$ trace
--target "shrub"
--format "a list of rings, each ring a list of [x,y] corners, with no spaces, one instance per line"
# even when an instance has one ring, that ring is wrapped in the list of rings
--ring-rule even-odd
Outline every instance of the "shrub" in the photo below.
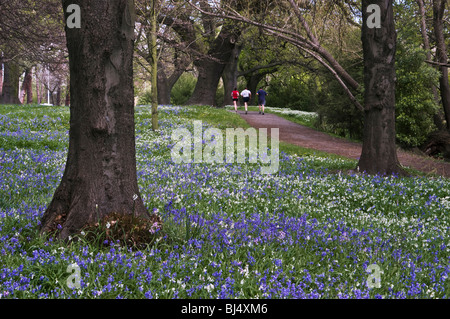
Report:
[[[273,107],[286,107],[294,110],[309,111],[315,111],[317,103],[315,93],[318,90],[316,80],[307,74],[291,74],[276,78],[275,78],[270,81],[270,85],[268,89],[267,104]]]
[[[438,109],[429,85],[437,84],[439,73],[425,63],[425,53],[422,49],[409,46],[399,45],[397,61],[396,106],[396,121],[397,141],[404,147],[410,148],[419,146],[426,141],[428,135],[436,129],[433,121],[433,117]]]
[[[197,80],[193,74],[189,73],[184,73],[178,80],[173,87],[171,93],[171,103],[174,105],[184,105],[188,100],[191,96],[195,88]]]
[[[138,104],[141,105],[151,105],[152,101],[152,94],[150,89],[146,90],[139,96],[138,100]]]

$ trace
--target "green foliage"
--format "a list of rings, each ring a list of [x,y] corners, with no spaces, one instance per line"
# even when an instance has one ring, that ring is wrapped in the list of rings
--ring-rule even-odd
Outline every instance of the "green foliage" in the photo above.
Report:
[[[220,82],[216,91],[215,100],[215,106],[223,106],[224,104],[224,100],[225,94],[223,84]]]
[[[326,71],[322,78],[322,89],[319,93],[317,113],[319,114],[319,125],[322,130],[343,137],[359,140],[362,138],[364,114],[352,103],[342,87],[330,73]],[[363,84],[363,70],[362,63],[354,59],[348,58],[340,61],[341,65],[345,68],[356,81]],[[361,94],[355,97],[363,104],[363,98]]]
[[[336,81],[331,81],[326,84],[327,91],[323,93],[322,100],[317,111],[319,115],[319,125],[322,130],[343,137],[360,140],[362,138],[363,124],[363,114],[349,99],[347,95]]]
[[[151,105],[152,101],[152,94],[151,89],[146,89],[140,96],[139,94],[138,103],[140,105]]]
[[[344,137],[359,140],[362,138],[364,114],[352,103],[347,94],[332,74],[327,70],[320,66],[320,71],[321,89],[317,94],[318,106],[316,111],[319,115],[320,128],[324,131]],[[340,35],[340,41],[330,39],[327,48],[340,64],[352,77],[356,81],[362,85],[364,81],[363,62],[360,54],[354,54],[361,51],[361,34],[359,28],[349,28],[345,33]],[[359,102],[363,105],[363,94],[352,91]]]
[[[432,85],[438,86],[439,73],[425,62],[426,58],[426,53],[422,48],[423,40],[420,34],[420,19],[417,13],[417,3],[412,0],[408,0],[403,3],[395,6],[396,22],[398,30],[398,35],[396,59],[396,123],[397,139],[398,143],[407,148],[416,147],[424,143],[428,135],[436,129],[433,118],[438,109],[431,90]]]
[[[175,84],[172,89],[171,94],[171,103],[174,105],[184,105],[192,95],[195,88],[196,83],[197,79],[193,74],[189,73],[184,73]]]
[[[422,49],[408,45],[399,45],[397,57],[396,110],[396,121],[397,139],[400,144],[405,147],[414,147],[419,146],[424,143],[428,135],[436,129],[433,120],[433,116],[437,111],[439,106],[435,103],[433,95],[430,89],[430,85],[437,85],[439,74],[425,62],[425,53]]]
[[[314,111],[317,104],[317,97],[315,93],[318,91],[319,87],[315,78],[305,73],[298,73],[292,74],[288,73],[274,78],[271,81],[268,89],[267,104],[272,107],[286,107],[295,110],[310,111]]]

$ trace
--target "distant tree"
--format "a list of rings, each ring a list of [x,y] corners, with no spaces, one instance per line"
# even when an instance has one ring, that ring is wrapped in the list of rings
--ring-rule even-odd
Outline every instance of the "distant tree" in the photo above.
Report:
[[[21,73],[21,69],[20,65],[16,62],[11,60],[12,61],[4,62],[3,83],[2,94],[0,98],[0,104],[21,104],[19,97],[19,81]]]
[[[20,97],[21,103],[26,104],[31,104],[33,101],[33,93],[32,82],[33,76],[32,67],[25,68],[25,72],[23,81],[21,89]]]
[[[60,61],[55,62],[54,55],[62,50],[62,47],[65,42],[62,25],[62,15],[59,9],[61,5],[60,1],[56,0],[43,0],[39,1],[23,0],[10,0],[6,1],[0,1],[0,53],[2,62],[6,64],[5,69],[9,69],[7,74],[4,78],[2,85],[7,90],[2,90],[2,97],[0,97],[0,103],[19,103],[23,97],[22,93],[19,99],[19,78],[23,73],[31,74],[34,65],[38,63],[60,63]],[[28,77],[24,89],[28,88],[28,103],[31,99],[30,82],[33,77]]]
[[[154,33],[152,25],[153,23],[152,17],[157,17],[157,53],[157,88],[158,104],[165,105],[171,104],[171,100],[170,96],[173,87],[180,77],[192,63],[192,59],[190,55],[191,51],[187,43],[183,42],[170,25],[170,21],[174,21],[181,12],[175,8],[170,7],[168,0],[160,1],[155,15],[152,14],[152,0],[139,0],[136,2],[137,8],[137,35],[135,48],[137,55],[136,63],[148,74],[152,74],[153,58],[151,40]],[[171,17],[166,20],[166,16]]]
[[[184,0],[173,0],[168,9],[162,13],[160,18],[161,22],[172,29],[176,33],[192,59],[197,76],[197,80],[195,89],[187,104],[208,105],[214,105],[216,92],[224,69],[233,54],[233,50],[239,37],[241,31],[238,25],[222,19],[202,14],[195,10]],[[215,4],[205,0],[195,1],[201,8],[210,9]],[[178,13],[176,14],[172,13],[175,8]]]

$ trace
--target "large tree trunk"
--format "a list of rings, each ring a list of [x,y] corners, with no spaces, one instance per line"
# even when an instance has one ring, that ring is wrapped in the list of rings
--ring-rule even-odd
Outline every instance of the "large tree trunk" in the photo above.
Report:
[[[440,79],[440,88],[441,98],[443,106],[447,128],[450,131],[450,88],[448,72],[448,57],[444,33],[444,16],[445,6],[447,2],[446,0],[433,0],[433,17],[434,33],[436,41],[436,50],[437,62],[441,64],[439,68],[441,74]]]
[[[19,65],[11,61],[4,63],[4,74],[2,95],[0,99],[0,103],[5,104],[21,104],[19,97],[19,82],[21,73]]]
[[[237,89],[238,67],[238,63],[240,54],[243,48],[243,45],[236,45],[233,49],[230,59],[229,63],[225,67],[222,75],[222,79],[224,84],[224,100],[223,105],[233,105],[232,97],[231,94],[235,87]]]
[[[181,76],[184,73],[191,62],[190,58],[186,55],[179,57],[179,53],[175,53],[175,62],[174,69],[170,76],[167,76],[166,69],[163,63],[159,62],[158,67],[158,103],[161,105],[167,105],[171,103],[171,92],[174,86]]]
[[[138,217],[149,215],[139,194],[136,169],[133,76],[134,18],[134,0],[79,0],[83,21],[80,29],[66,29],[67,42],[69,54],[71,102],[69,144],[68,156],[62,180],[42,218],[40,232],[57,231],[57,237],[63,239],[77,232],[84,226],[111,213],[134,214]],[[64,11],[74,1],[63,0]],[[137,198],[133,201],[135,193]]]
[[[231,56],[240,32],[234,24],[228,23],[223,26],[219,35],[212,44],[208,52],[208,56],[194,60],[194,64],[198,72],[198,80],[192,96],[188,101],[187,104],[192,105],[215,105],[215,98],[219,82],[226,64],[230,61]]]
[[[210,59],[201,59],[193,62],[198,72],[197,84],[191,97],[186,104],[191,105],[215,105],[215,98],[219,82],[225,65],[223,61],[218,62]]]
[[[364,102],[365,106],[364,129],[362,152],[358,165],[360,170],[370,174],[404,174],[397,157],[396,146],[395,119],[395,67],[396,35],[393,11],[393,0],[380,0],[374,1],[362,0],[363,20],[362,37],[364,60],[364,77],[365,89]],[[370,28],[367,23],[368,17],[367,8],[371,3],[380,6],[381,20],[381,28]]]
[[[33,102],[33,89],[32,85],[33,79],[32,72],[32,68],[30,68],[29,71],[28,78],[27,75],[25,79],[27,83],[26,88],[26,93],[27,97],[26,102],[28,104],[32,104]]]

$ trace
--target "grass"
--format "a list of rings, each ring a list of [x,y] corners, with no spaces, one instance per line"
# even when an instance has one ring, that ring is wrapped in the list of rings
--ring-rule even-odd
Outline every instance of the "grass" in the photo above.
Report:
[[[36,235],[39,221],[63,173],[67,151],[68,109],[63,107],[27,107],[8,106],[0,108],[0,135],[10,138],[7,146],[0,149],[0,298],[296,298],[448,298],[450,294],[450,241],[448,236],[450,223],[450,181],[439,177],[383,177],[343,172],[355,166],[353,161],[291,146],[280,144],[280,167],[276,175],[260,174],[260,163],[176,164],[171,160],[170,151],[174,144],[170,134],[181,125],[192,130],[192,120],[202,120],[204,125],[215,127],[247,127],[245,123],[233,113],[206,107],[160,107],[160,132],[151,131],[150,107],[136,107],[137,169],[139,187],[146,206],[161,217],[163,225],[158,238],[145,247],[129,247],[107,237],[109,241],[106,245],[95,244],[95,240],[104,240],[100,235],[92,238],[81,235],[81,240],[64,243]],[[366,270],[376,264],[382,272],[380,288],[372,288],[368,281],[372,276]],[[71,265],[78,267],[80,276],[79,286],[70,287]],[[54,140],[58,145],[53,149],[43,146],[41,140]],[[21,140],[34,141],[32,145],[22,144]]]

